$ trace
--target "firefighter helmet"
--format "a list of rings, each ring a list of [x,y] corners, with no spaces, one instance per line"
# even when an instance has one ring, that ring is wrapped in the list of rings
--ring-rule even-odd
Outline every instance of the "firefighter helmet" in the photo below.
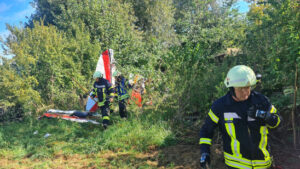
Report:
[[[256,84],[256,76],[254,72],[250,67],[243,65],[237,65],[230,69],[228,73],[227,72],[227,76],[224,81],[226,87],[241,87],[252,86]]]
[[[103,76],[103,74],[99,71],[95,71],[94,75],[93,73],[93,77],[94,79],[98,78],[102,78]]]

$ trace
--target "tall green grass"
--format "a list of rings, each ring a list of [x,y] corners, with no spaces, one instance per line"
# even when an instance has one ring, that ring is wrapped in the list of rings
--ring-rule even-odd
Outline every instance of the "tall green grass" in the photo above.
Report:
[[[147,151],[156,147],[164,146],[169,144],[171,140],[175,140],[175,137],[170,128],[168,123],[163,121],[158,121],[153,118],[142,115],[138,117],[133,117],[126,120],[122,120],[117,116],[112,116],[112,121],[114,122],[107,130],[103,130],[102,125],[97,125],[85,123],[83,124],[57,119],[25,120],[22,122],[15,122],[0,124],[0,156],[13,159],[18,159],[26,157],[35,158],[50,158],[58,154],[62,154],[66,155],[73,154],[87,154],[96,153],[100,151],[109,150],[117,152],[140,152]],[[46,133],[52,134],[49,137],[45,138],[44,137]],[[39,132],[36,134],[33,132]]]

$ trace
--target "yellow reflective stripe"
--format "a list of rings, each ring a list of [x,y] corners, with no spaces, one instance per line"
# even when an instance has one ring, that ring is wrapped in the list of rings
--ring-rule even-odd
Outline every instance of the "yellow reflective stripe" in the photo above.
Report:
[[[271,167],[271,163],[270,165],[261,167],[254,167],[254,169],[269,169],[267,168]]]
[[[268,127],[271,128],[275,128],[279,125],[281,121],[279,116],[276,114],[275,114],[277,117],[277,122],[275,126],[271,126],[267,124]]]
[[[219,120],[219,118],[213,113],[211,109],[210,110],[208,114],[210,116],[211,120],[215,122],[217,124]]]
[[[105,91],[105,88],[102,88],[103,98],[104,101],[106,97]]]
[[[275,126],[271,126],[267,124],[268,127],[271,128],[275,128],[279,125],[281,121],[279,116],[275,113],[277,113],[277,110],[274,106],[273,104],[272,107],[270,111],[270,113],[276,115],[277,117],[277,122]]]
[[[93,88],[95,89],[92,91],[92,94],[97,96],[97,88]]]
[[[253,160],[252,163],[254,167],[265,167],[272,164],[271,163],[270,157],[267,157],[266,160]]]
[[[252,161],[248,159],[240,157],[237,157],[229,154],[225,152],[224,151],[224,156],[225,162],[226,164],[233,167],[246,168],[252,168],[252,166],[256,169],[265,169],[269,167],[270,167],[271,163],[271,159],[272,158],[268,157],[264,160],[252,160]]]
[[[238,140],[236,138],[235,127],[233,123],[234,122],[227,123],[225,122],[225,126],[228,134],[231,138],[231,146],[232,152],[234,156],[241,157],[240,150],[240,144]],[[233,121],[233,118],[225,118],[225,121],[229,120],[232,121]]]
[[[110,94],[110,96],[114,96],[114,93],[112,91]],[[113,89],[113,87],[111,87],[107,90],[111,91]]]
[[[277,113],[277,109],[272,105],[272,107],[270,111],[270,113]]]
[[[252,163],[251,160],[245,159],[247,158],[237,157],[229,154],[225,152],[224,153],[225,160],[232,160],[237,161],[241,163],[244,163],[246,165],[250,165],[251,167]]]
[[[266,148],[267,144],[267,138],[268,130],[266,126],[261,126],[260,129],[261,138],[259,144],[259,148],[262,152],[264,154],[265,158],[269,158],[270,157],[269,153]]]
[[[207,144],[211,145],[212,140],[209,138],[200,138],[199,144]]]
[[[226,160],[225,159],[225,164],[227,164],[227,165],[235,168],[244,169],[252,169],[252,166],[245,165],[237,162]]]
[[[119,100],[121,100],[129,98],[129,95],[127,94],[123,95],[122,95]]]
[[[256,169],[265,169],[270,167],[272,163],[271,162],[270,158],[268,158],[264,161],[265,160],[254,160],[253,163],[253,168]]]
[[[105,116],[104,115],[103,120],[109,120],[111,119],[107,116]]]
[[[102,102],[98,102],[98,106],[100,107],[105,105],[105,102],[103,100]]]

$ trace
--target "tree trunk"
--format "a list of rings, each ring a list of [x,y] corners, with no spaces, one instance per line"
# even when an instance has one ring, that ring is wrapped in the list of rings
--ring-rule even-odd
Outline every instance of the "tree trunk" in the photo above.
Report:
[[[295,114],[297,107],[297,92],[298,86],[297,88],[298,74],[298,66],[296,61],[295,74],[295,79],[294,94],[294,100],[292,112],[292,122],[293,134],[293,138],[294,148],[296,149],[297,138],[295,122]]]

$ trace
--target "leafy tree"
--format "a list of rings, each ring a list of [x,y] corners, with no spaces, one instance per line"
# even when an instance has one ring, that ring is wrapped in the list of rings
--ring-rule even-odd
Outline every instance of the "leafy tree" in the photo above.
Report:
[[[265,74],[266,81],[265,88],[281,91],[285,86],[289,86],[294,83],[294,79],[295,63],[299,63],[299,31],[299,11],[297,11],[297,3],[294,1],[275,1],[271,0],[266,3],[262,3],[262,1],[253,4],[248,15],[249,25],[247,32],[247,40],[245,44],[245,50],[250,58],[247,59],[253,64],[260,63],[257,69]]]
[[[299,103],[297,103],[297,92],[300,82],[298,77],[299,75],[300,60],[299,53],[300,48],[299,31],[299,18],[300,14],[298,9],[299,3],[293,0],[285,0],[287,1],[279,0],[271,0],[267,1],[258,1],[257,3],[253,3],[251,10],[248,15],[249,21],[249,27],[247,33],[247,40],[245,45],[248,55],[252,57],[251,60],[252,64],[261,63],[256,67],[266,75],[265,88],[271,92],[275,91],[283,93],[284,89],[288,88],[292,88],[294,97],[293,102],[292,121],[294,136],[294,147],[296,147],[296,139],[295,118],[294,114]],[[276,98],[279,100],[282,96]]]
[[[65,109],[78,107],[78,95],[83,95],[83,92],[71,81],[71,77],[77,80],[88,89],[91,83],[91,76],[94,70],[100,52],[109,48],[115,49],[115,56],[118,62],[119,69],[124,72],[139,72],[142,74],[153,72],[152,63],[157,62],[157,55],[149,53],[148,47],[143,41],[140,30],[139,32],[132,23],[135,18],[130,13],[131,9],[129,4],[122,4],[115,0],[116,3],[105,1],[74,1],[70,0],[65,2],[66,7],[59,4],[54,8],[42,7],[43,1],[35,1],[40,4],[38,11],[43,14],[43,10],[39,11],[41,9],[61,9],[56,14],[56,10],[44,12],[44,18],[48,18],[47,25],[43,25],[43,20],[33,21],[33,25],[24,29],[10,26],[7,28],[13,33],[5,42],[15,56],[13,60],[16,64],[16,68],[21,72],[21,76],[33,76],[39,84],[33,88],[40,93],[43,103]],[[45,16],[51,14],[51,17]],[[53,23],[54,25],[48,24]]]
[[[20,29],[16,27],[9,27],[12,34],[7,40],[6,45],[10,48],[12,53],[15,55],[12,60],[15,62],[20,78],[29,77],[33,77],[38,82],[34,89],[40,93],[43,103],[50,104],[54,104],[58,107],[65,108],[71,107],[78,108],[78,94],[83,92],[76,86],[80,90],[75,90],[70,76],[73,76],[79,80],[84,81],[89,81],[93,70],[86,70],[87,66],[96,64],[97,59],[90,59],[90,55],[98,53],[99,47],[98,45],[90,44],[89,36],[83,33],[78,33],[76,38],[72,39],[67,38],[64,33],[60,32],[53,26],[45,26],[35,21],[33,28]],[[85,77],[82,73],[88,73]]]
[[[121,67],[122,66],[127,65],[140,66],[147,63],[147,52],[140,50],[146,48],[146,47],[142,40],[141,32],[135,29],[134,23],[135,21],[130,4],[126,3],[121,3],[117,0],[111,1],[104,1],[98,0],[90,1],[86,0],[82,1],[72,0],[67,0],[63,3],[50,3],[55,7],[50,8],[43,2],[48,0],[35,1],[41,7],[37,9],[39,15],[31,19],[41,19],[36,17],[44,16],[47,18],[52,18],[51,23],[61,30],[67,33],[67,36],[72,37],[76,36],[76,31],[78,26],[86,30],[90,37],[90,42],[94,44],[98,43],[101,48],[100,53],[108,48],[115,49],[115,55]],[[41,9],[51,10],[47,12]]]
[[[21,115],[25,112],[34,112],[39,106],[41,102],[41,98],[39,93],[34,89],[38,84],[38,82],[34,76],[20,76],[21,72],[15,69],[15,63],[4,59],[2,67],[0,65],[0,107],[6,112],[7,112],[5,116],[1,116],[0,119],[1,121],[7,118],[13,118]]]
[[[68,0],[33,0],[33,2],[31,2],[32,6],[36,9],[36,13],[32,14],[26,26],[28,26],[32,28],[34,25],[34,21],[40,21],[41,17],[42,18],[45,25],[53,25],[55,24],[54,19],[55,21],[55,15],[61,13],[61,7],[67,8],[67,4]]]
[[[145,31],[145,38],[149,41],[153,43],[157,43],[158,45],[162,45],[163,47],[167,47],[172,46],[177,43],[177,37],[175,33],[174,26],[175,21],[174,18],[174,3],[170,0],[161,1],[157,0],[143,0],[139,1],[129,0],[123,0],[132,4],[137,21],[135,23],[139,30]]]
[[[177,21],[175,27],[182,41],[181,46],[175,46],[163,59],[163,65],[166,67],[165,80],[166,91],[170,91],[168,100],[176,110],[179,117],[186,114],[182,112],[193,113],[202,113],[206,116],[206,112],[213,100],[222,95],[226,92],[223,81],[229,68],[236,63],[235,59],[230,58],[222,63],[218,63],[214,58],[219,55],[225,53],[227,48],[237,47],[241,46],[245,37],[244,33],[245,27],[245,19],[239,15],[236,10],[230,10],[232,1],[228,1],[224,4],[220,4],[215,1],[175,1]]]

